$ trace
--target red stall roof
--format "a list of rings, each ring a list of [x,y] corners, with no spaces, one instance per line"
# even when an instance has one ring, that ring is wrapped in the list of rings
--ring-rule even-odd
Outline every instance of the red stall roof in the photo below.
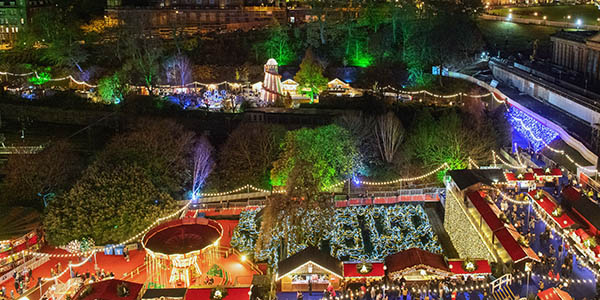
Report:
[[[355,262],[344,262],[343,265],[344,278],[353,278],[360,277],[358,278],[367,277],[381,277],[385,276],[384,265],[383,263],[371,263],[373,269],[368,273],[364,274],[359,272],[357,268],[358,265],[361,265],[361,263]]]
[[[548,169],[534,168],[533,171],[536,177],[562,177],[563,175],[561,169],[558,168]]]
[[[540,259],[532,249],[528,247],[523,246],[517,241],[521,235],[515,230],[506,228],[501,230],[494,232],[494,234],[503,247],[507,252],[513,261],[513,262],[517,263],[523,260],[528,259],[539,261]]]
[[[491,266],[487,260],[475,260],[474,262],[477,267],[475,270],[470,272],[463,269],[463,264],[464,260],[449,260],[448,262],[451,272],[455,274],[462,275],[484,275],[491,274]]]
[[[542,300],[573,300],[573,298],[566,292],[562,290],[555,288],[552,288],[545,290],[537,294],[538,298]]]
[[[445,272],[449,272],[450,270],[446,264],[442,255],[433,253],[417,248],[412,248],[405,250],[389,256],[385,258],[385,263],[390,273],[397,272],[401,272],[407,269],[417,266],[425,266]]]
[[[561,216],[555,217],[552,213],[558,205],[551,197],[548,197],[544,192],[544,196],[540,199],[536,199],[537,189],[528,193],[531,197],[555,222],[557,224],[562,228],[567,228],[573,226],[575,222],[568,214],[566,210]]]
[[[490,206],[488,202],[483,198],[479,192],[474,191],[467,194],[467,196],[471,201],[489,227],[490,227],[491,231],[495,231],[504,228],[504,223],[499,219],[497,215]]]
[[[535,178],[534,173],[524,173],[522,178],[518,178],[519,176],[518,174],[512,173],[505,173],[505,178],[506,176],[507,181],[535,181]]]
[[[496,206],[487,202],[478,191],[467,193],[467,197],[468,197],[490,228],[498,240],[514,262],[518,262],[525,259],[530,259],[539,261],[539,258],[531,248],[522,246],[517,240],[521,237],[511,224],[506,224],[499,219],[498,215],[500,212]]]

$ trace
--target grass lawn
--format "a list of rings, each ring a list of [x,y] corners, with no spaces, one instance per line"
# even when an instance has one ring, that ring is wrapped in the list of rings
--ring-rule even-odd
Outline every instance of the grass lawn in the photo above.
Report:
[[[543,57],[551,55],[551,47],[550,36],[561,29],[545,26],[511,23],[511,22],[479,20],[477,23],[491,55],[497,55],[498,50],[505,54],[507,53],[514,54],[518,52],[528,55],[532,52],[533,41],[538,40],[538,54]]]
[[[600,10],[594,5],[558,5],[556,6],[521,7],[510,8],[506,8],[490,10],[489,13],[502,16],[506,16],[511,12],[515,17],[517,16],[535,19],[542,19],[545,15],[549,21],[565,21],[574,23],[577,19],[581,19],[584,24],[593,25],[600,25],[597,18],[600,18]],[[566,18],[570,15],[571,19]]]

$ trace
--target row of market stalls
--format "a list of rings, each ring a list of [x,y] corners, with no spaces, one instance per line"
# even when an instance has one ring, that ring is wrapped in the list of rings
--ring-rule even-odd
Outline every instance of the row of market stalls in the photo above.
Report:
[[[442,255],[415,248],[408,249],[386,257],[384,261],[364,262],[343,262],[322,251],[315,247],[309,247],[281,261],[278,265],[278,272],[276,278],[278,285],[278,290],[282,292],[311,291],[322,291],[326,289],[340,290],[353,284],[381,283],[387,276],[388,282],[404,280],[409,283],[420,283],[432,280],[465,277],[470,277],[476,280],[484,280],[492,272],[488,260],[448,260]]]

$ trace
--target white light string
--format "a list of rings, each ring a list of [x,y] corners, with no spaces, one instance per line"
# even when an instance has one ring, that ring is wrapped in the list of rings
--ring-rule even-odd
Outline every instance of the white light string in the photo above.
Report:
[[[377,186],[382,185],[388,185],[397,183],[402,182],[406,182],[419,180],[430,176],[442,170],[448,169],[449,167],[448,163],[444,163],[437,168],[425,174],[419,176],[406,178],[400,178],[388,181],[373,181],[351,180],[357,185],[363,184],[368,185],[373,185]],[[347,179],[336,183],[325,188],[325,190],[330,190],[333,188],[338,187],[342,185],[350,179]]]
[[[79,267],[83,265],[89,261],[91,259],[95,252],[93,250],[92,253],[81,262],[76,264],[73,264],[69,263],[67,268],[66,268],[60,273],[52,277],[46,278],[42,278],[42,281],[51,281],[59,279],[62,276],[73,267]]]
[[[493,150],[492,149],[492,153],[494,164],[494,166],[497,166],[496,159],[500,161],[503,164],[511,168],[516,169],[526,169],[527,167],[528,166],[524,166],[521,162],[521,166],[513,165],[505,161]]]
[[[176,211],[166,216],[157,219],[151,224],[144,229],[128,239],[112,245],[107,247],[110,249],[113,249],[119,246],[125,245],[137,240],[144,234],[154,227],[159,224],[165,220],[172,218],[181,213],[191,205],[192,201],[188,201],[188,203]],[[77,257],[85,255],[89,253],[95,254],[94,253],[103,251],[105,248],[100,249],[93,249],[89,251],[85,252],[64,254],[56,254],[37,252],[31,252],[27,250],[24,251],[24,254],[29,254],[42,257],[42,256],[59,258],[72,257]]]
[[[389,85],[384,88],[385,89],[391,89],[395,92],[403,94],[413,95],[420,94],[425,94],[438,98],[453,98],[457,97],[462,96],[473,98],[481,98],[486,97],[492,95],[492,93],[478,94],[468,94],[460,92],[455,94],[443,95],[433,93],[426,90],[414,91],[409,91],[397,89]]]

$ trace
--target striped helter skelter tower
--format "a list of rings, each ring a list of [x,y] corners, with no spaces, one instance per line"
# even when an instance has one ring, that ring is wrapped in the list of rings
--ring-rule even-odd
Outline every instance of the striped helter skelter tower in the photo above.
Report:
[[[267,62],[264,66],[265,75],[262,88],[261,99],[264,101],[272,103],[276,101],[278,97],[282,96],[281,79],[281,75],[278,74],[278,64],[275,59],[271,58]]]

